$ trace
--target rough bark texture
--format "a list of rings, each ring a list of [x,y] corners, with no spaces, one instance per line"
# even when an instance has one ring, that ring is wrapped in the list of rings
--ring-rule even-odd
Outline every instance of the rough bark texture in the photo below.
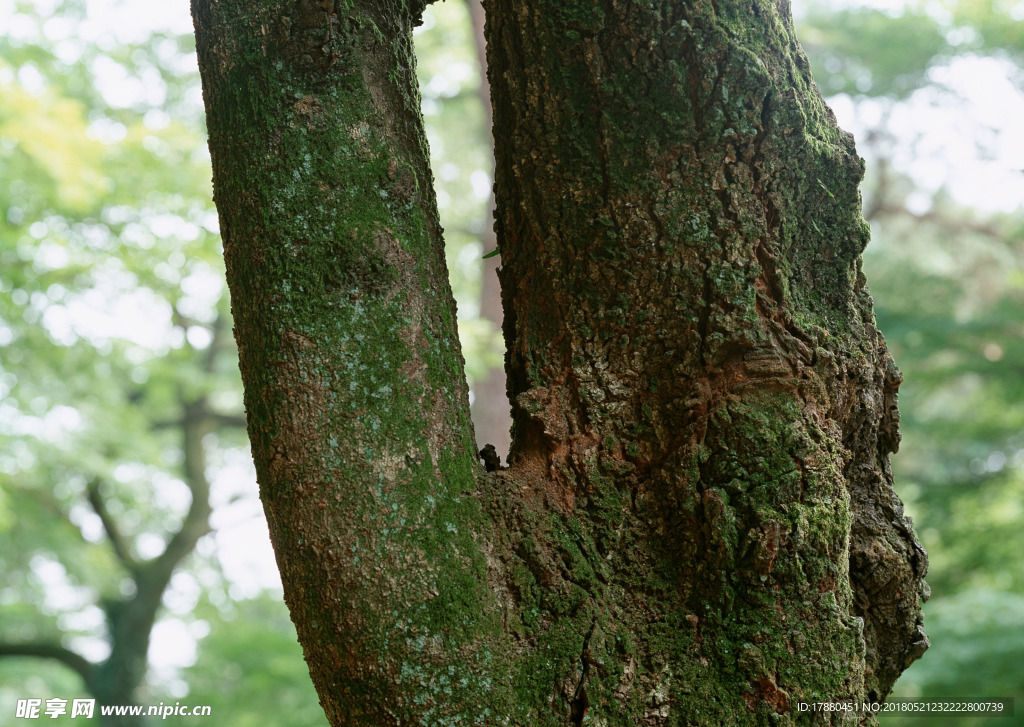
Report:
[[[415,719],[439,725],[447,702],[475,705],[489,654],[480,648],[481,632],[498,628],[483,555],[473,533],[482,511],[474,496],[476,466],[465,382],[421,121],[411,34],[419,9],[403,2],[195,0],[193,8],[219,210],[252,446],[261,492],[289,606],[323,705],[332,724],[405,725]]]
[[[895,395],[900,377],[876,329],[859,259],[869,234],[858,210],[862,163],[815,89],[783,2],[489,1],[487,29],[497,148],[497,224],[514,429],[510,469],[474,477],[473,440],[418,111],[410,35],[417,9],[398,2],[194,1],[214,170],[254,456],[289,605],[325,710],[333,725],[724,725],[869,723],[869,716],[797,712],[797,702],[880,698],[927,643],[919,626],[925,559],[892,489],[887,456],[897,446]]]
[[[875,325],[859,257],[870,233],[860,214],[861,159],[819,96],[793,30],[786,2],[491,1],[487,3],[490,78],[495,105],[499,241],[513,428],[512,477],[533,496],[515,517],[542,518],[537,534],[518,535],[509,573],[522,573],[519,594],[541,594],[532,643],[547,640],[562,661],[542,677],[554,681],[585,650],[579,685],[565,684],[558,696],[569,705],[586,689],[591,710],[614,724],[760,724],[819,698],[881,698],[926,644],[919,618],[926,559],[892,489],[888,456],[897,446],[895,395],[900,376]],[[558,607],[543,595],[550,580],[560,581],[569,604]]]

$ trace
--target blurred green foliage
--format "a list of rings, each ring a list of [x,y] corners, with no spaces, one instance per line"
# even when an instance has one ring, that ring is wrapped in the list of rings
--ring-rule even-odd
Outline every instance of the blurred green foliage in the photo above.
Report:
[[[858,7],[836,9],[823,5],[814,5],[800,30],[801,41],[816,62],[814,75],[825,95],[839,94],[905,97],[926,83],[928,66],[946,47],[945,39],[931,17],[919,11],[908,10],[896,16],[874,9]]]
[[[851,110],[861,123],[857,143],[868,164],[864,192],[874,238],[865,253],[865,269],[876,305],[877,320],[905,377],[900,392],[902,446],[893,463],[897,486],[929,555],[932,598],[925,606],[925,627],[934,645],[898,682],[893,697],[924,700],[1016,698],[1018,712],[1024,700],[1024,352],[1024,206],[1008,213],[971,209],[908,163],[908,158],[933,154],[932,167],[955,179],[942,144],[928,124],[953,108],[965,116],[973,113],[959,90],[942,83],[945,68],[991,56],[1001,63],[976,67],[975,73],[1003,72],[1018,95],[1024,92],[1024,10],[1019,3],[990,0],[944,0],[889,10],[815,2],[798,19],[798,27],[822,93]],[[1014,134],[1014,119],[1003,119],[1003,129],[992,130],[990,119],[978,117],[969,128],[978,157],[990,156],[993,169],[1010,164],[995,136]],[[1004,724],[1006,719],[929,716],[925,718],[883,717],[883,725],[961,725]],[[892,123],[891,119],[917,117],[917,136]],[[991,79],[977,74],[972,84],[998,89]],[[1000,192],[984,177],[975,182]]]
[[[187,509],[181,447],[171,423],[187,398],[205,393],[225,417],[242,411],[232,345],[216,328],[228,314],[190,33],[113,30],[80,32],[88,18],[83,0],[0,3],[0,111],[0,570],[0,640],[55,639],[96,659],[104,655],[102,601],[131,587],[83,493],[90,478],[103,478],[107,504],[139,556],[159,547]],[[928,189],[897,157],[915,140],[894,137],[885,120],[935,86],[935,71],[959,59],[989,55],[1001,59],[1019,89],[1024,38],[1018,3],[992,0],[944,0],[893,11],[818,3],[801,13],[797,23],[823,93],[853,108],[873,108],[876,121],[857,131],[869,167],[864,189],[875,237],[864,258],[881,326],[906,377],[901,394],[903,446],[894,460],[898,486],[930,555],[933,598],[926,606],[926,625],[935,645],[897,685],[897,697],[926,699],[1015,697],[1024,706],[1024,535],[1020,524],[1024,507],[1024,220],[1020,212],[997,214],[966,208],[943,190]],[[279,593],[242,590],[224,575],[213,540],[206,539],[166,598],[163,622],[179,623],[199,644],[196,657],[152,672],[146,695],[213,705],[220,725],[324,724]],[[480,79],[464,4],[452,1],[431,6],[417,35],[424,111],[470,377],[500,356],[500,333],[478,317],[480,234],[488,225],[489,151],[477,89]],[[0,711],[28,695],[83,696],[78,677],[60,665],[27,659],[0,659]],[[231,479],[231,457],[247,457],[243,431],[228,426],[206,437],[210,477]],[[219,507],[255,497],[255,486],[215,485]],[[927,725],[972,724],[969,720],[930,717]]]
[[[311,681],[307,678],[297,680],[297,673],[305,672],[302,651],[295,637],[294,629],[277,593],[264,593],[257,597],[234,603],[227,610],[202,603],[196,613],[205,614],[212,630],[205,638],[196,664],[188,670],[189,701],[194,704],[216,705],[218,722],[236,727],[263,727],[269,723],[308,727],[325,724],[326,720]]]

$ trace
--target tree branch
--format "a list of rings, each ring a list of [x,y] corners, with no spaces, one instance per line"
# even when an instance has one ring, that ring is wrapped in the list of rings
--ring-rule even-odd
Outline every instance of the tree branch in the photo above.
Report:
[[[81,676],[87,688],[91,689],[94,677],[95,664],[87,660],[79,654],[56,643],[38,642],[14,643],[0,643],[0,657],[31,657],[58,661],[73,670]]]
[[[961,232],[981,234],[997,240],[1002,240],[1006,239],[1006,234],[995,226],[991,224],[962,217],[953,217],[934,210],[922,213],[914,213],[901,204],[880,202],[872,206],[872,217],[864,216],[870,220],[883,216],[902,216],[919,223],[932,223],[944,228]]]
[[[248,426],[244,414],[230,413],[223,413],[210,411],[202,413],[202,416],[216,427],[234,427],[244,429]],[[177,418],[172,420],[163,420],[152,423],[152,430],[158,430],[182,427],[189,423],[185,418]]]
[[[171,537],[162,554],[142,564],[143,580],[162,591],[177,565],[193,550],[197,541],[210,530],[209,519],[211,508],[209,501],[210,484],[206,476],[205,455],[202,440],[211,423],[218,421],[218,417],[208,412],[205,398],[190,402],[179,392],[183,413],[179,423],[183,434],[184,480],[192,496],[192,502],[181,526]]]
[[[215,369],[217,356],[224,346],[224,333],[229,331],[226,316],[219,311],[210,328],[211,337],[211,341],[206,352],[204,363],[204,371],[211,374]]]
[[[192,502],[180,528],[172,534],[162,553],[154,558],[138,562],[134,573],[137,589],[132,596],[106,604],[108,624],[111,632],[112,654],[110,661],[102,666],[105,672],[129,686],[128,693],[135,688],[145,671],[146,655],[150,635],[163,595],[176,568],[194,549],[197,541],[210,530],[208,521],[211,510],[209,499],[210,484],[206,476],[202,437],[209,428],[205,398],[189,402],[180,388],[178,394],[183,410],[179,425],[183,436],[184,466],[184,480],[192,495]]]
[[[136,572],[138,564],[133,556],[127,543],[109,512],[100,492],[100,483],[99,478],[90,478],[87,487],[87,498],[92,508],[99,517],[105,532],[119,561],[132,573]]]

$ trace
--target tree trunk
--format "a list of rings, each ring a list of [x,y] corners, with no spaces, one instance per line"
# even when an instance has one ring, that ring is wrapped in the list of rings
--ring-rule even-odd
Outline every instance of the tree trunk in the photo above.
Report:
[[[478,473],[412,70],[411,31],[419,10],[399,2],[193,1],[214,171],[254,457],[287,599],[323,705],[333,725],[702,725],[872,722],[871,716],[798,712],[798,702],[882,699],[900,672],[928,645],[919,624],[925,559],[892,489],[887,455],[897,446],[895,396],[900,377],[876,328],[859,258],[869,234],[858,208],[862,164],[811,81],[784,2],[489,1],[487,34],[495,113],[497,216],[513,436],[510,470]]]
[[[497,600],[488,587],[480,502],[474,497],[477,468],[467,392],[422,126],[411,31],[419,12],[402,2],[194,1],[193,8],[219,210],[253,454],[286,598],[321,701],[332,724],[395,725],[475,707],[494,657],[479,645],[500,628]]]

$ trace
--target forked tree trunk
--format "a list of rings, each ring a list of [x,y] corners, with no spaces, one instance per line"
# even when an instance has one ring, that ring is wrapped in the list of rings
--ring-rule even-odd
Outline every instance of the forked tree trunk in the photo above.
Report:
[[[333,725],[701,725],[870,722],[870,716],[799,712],[799,702],[880,698],[927,643],[919,627],[925,558],[893,492],[887,456],[897,445],[895,397],[899,376],[876,329],[859,259],[869,233],[858,212],[862,164],[813,86],[784,2],[489,1],[489,73],[495,102],[499,247],[514,428],[510,470],[478,472],[418,106],[410,37],[419,9],[400,2],[193,1],[214,168],[254,457],[288,602],[323,704]]]

